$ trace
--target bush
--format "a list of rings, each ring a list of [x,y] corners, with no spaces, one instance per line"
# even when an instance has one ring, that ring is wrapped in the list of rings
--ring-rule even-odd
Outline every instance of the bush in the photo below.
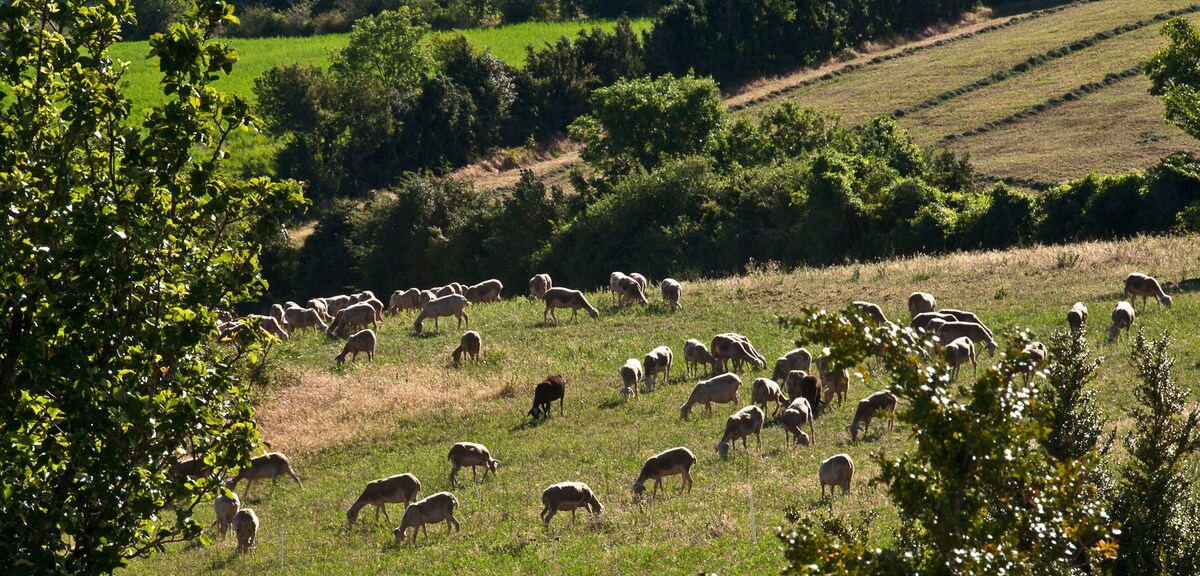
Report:
[[[969,248],[1004,248],[1023,245],[1031,240],[1035,222],[1033,198],[1004,184],[997,184],[985,194],[981,208],[974,214],[974,218],[965,225],[963,230],[964,240]]]

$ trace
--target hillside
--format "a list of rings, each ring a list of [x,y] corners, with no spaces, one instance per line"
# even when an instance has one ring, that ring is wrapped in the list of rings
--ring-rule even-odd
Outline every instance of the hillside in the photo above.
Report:
[[[1128,363],[1128,342],[1105,344],[1103,333],[1127,272],[1140,270],[1170,282],[1199,275],[1200,249],[1194,238],[1139,238],[1127,241],[961,254],[783,272],[765,267],[739,277],[684,282],[683,311],[668,314],[653,289],[650,307],[616,311],[605,293],[588,293],[601,318],[543,325],[540,306],[518,297],[524,287],[508,287],[504,303],[470,307],[471,327],[484,334],[483,360],[453,368],[448,360],[461,332],[451,321],[418,337],[411,328],[412,313],[384,320],[376,362],[334,368],[332,358],[341,344],[309,333],[277,347],[274,354],[288,376],[261,395],[257,417],[265,442],[290,455],[305,485],[259,483],[247,500],[263,521],[256,552],[239,559],[230,540],[202,548],[177,546],[155,558],[134,563],[124,574],[259,573],[278,570],[282,550],[287,573],[318,574],[437,573],[441,574],[774,572],[784,564],[772,535],[787,509],[809,512],[831,505],[819,499],[816,465],[829,455],[845,450],[859,463],[852,495],[832,500],[834,510],[881,513],[871,527],[874,541],[890,541],[899,523],[881,488],[868,484],[878,471],[869,454],[906,449],[911,432],[899,427],[881,436],[873,425],[869,441],[851,446],[844,428],[852,416],[852,404],[887,382],[853,380],[847,403],[818,420],[815,448],[786,449],[778,425],[764,427],[762,449],[738,450],[724,463],[712,451],[734,406],[716,404],[710,417],[700,407],[687,422],[678,420],[678,409],[697,379],[684,377],[682,341],[731,330],[747,335],[769,360],[793,347],[793,336],[773,323],[773,314],[792,314],[809,305],[839,308],[855,298],[876,301],[893,320],[907,320],[906,296],[915,289],[935,293],[941,305],[974,310],[999,334],[1019,325],[1042,339],[1061,326],[1070,303],[1083,299],[1091,308],[1090,338],[1096,354],[1106,356],[1096,383],[1106,415],[1121,429],[1131,425],[1122,411],[1133,370]],[[467,440],[484,443],[502,463],[498,476],[477,482],[459,473],[460,532],[449,536],[436,525],[413,546],[392,546],[390,529],[399,523],[399,506],[390,506],[391,524],[364,513],[355,527],[347,531],[344,512],[368,480],[407,471],[422,479],[422,496],[449,489],[446,453],[452,443]],[[1173,309],[1138,304],[1138,325],[1153,335],[1167,329],[1174,336],[1175,378],[1194,391],[1200,390],[1200,331],[1192,320],[1200,311],[1200,298],[1176,292]],[[668,495],[641,507],[631,502],[629,488],[644,458],[676,444],[689,446],[698,456],[691,495],[677,495],[678,478],[667,479]],[[537,519],[543,487],[562,480],[581,480],[596,489],[606,511],[596,520],[582,513],[577,526],[561,514],[547,532]],[[677,355],[671,383],[623,403],[617,394],[618,366],[660,344],[669,344]],[[533,384],[550,372],[562,372],[568,381],[565,415],[532,426],[527,416]],[[740,402],[748,402],[750,381],[769,372],[744,372]],[[752,492],[756,533],[749,515]],[[205,505],[200,520],[212,518]]]

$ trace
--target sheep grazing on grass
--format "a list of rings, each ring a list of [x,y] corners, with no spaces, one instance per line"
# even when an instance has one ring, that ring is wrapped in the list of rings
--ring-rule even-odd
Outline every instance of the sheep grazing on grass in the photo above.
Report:
[[[705,404],[707,413],[711,413],[711,403],[737,403],[737,391],[741,384],[741,380],[736,374],[726,373],[698,383],[693,389],[687,401],[680,407],[680,419],[688,419],[692,405],[701,403]]]
[[[406,532],[409,528],[413,529],[412,541],[415,545],[418,532],[424,531],[428,539],[427,525],[443,522],[447,522],[447,533],[450,534],[451,530],[461,531],[461,525],[453,514],[459,505],[454,495],[448,492],[439,492],[407,506],[400,525],[392,532],[397,543],[403,540]]]
[[[230,492],[229,496],[222,494],[217,496],[214,500],[214,505],[215,519],[213,525],[220,535],[221,539],[225,538],[240,507],[240,499],[236,493]]]
[[[498,279],[490,279],[468,287],[463,295],[471,302],[475,303],[498,302],[502,300],[501,295],[503,285]]]
[[[782,356],[789,361],[790,365],[789,371],[799,370],[806,371],[810,371],[813,357],[811,353],[804,348],[795,348]]]
[[[628,276],[639,284],[641,288],[644,292],[648,286],[648,282],[646,278],[642,274],[634,272],[636,273],[630,273]]]
[[[576,320],[578,309],[585,309],[591,318],[598,319],[599,311],[588,302],[581,291],[558,287],[554,287],[547,290],[542,297],[546,305],[543,316],[543,323],[548,321],[547,315],[557,323],[558,321],[554,311],[559,308],[572,308],[572,321]]]
[[[331,316],[336,316],[337,312],[338,312],[355,303],[350,295],[338,295],[337,296],[327,297],[322,299],[326,306],[326,312]]]
[[[370,300],[378,300],[374,293],[370,290],[364,290],[351,296],[351,303],[366,302]]]
[[[710,375],[716,373],[720,364],[704,344],[694,339],[690,339],[685,342],[683,347],[685,363],[688,378],[693,377],[698,370],[698,366],[702,364],[708,364],[710,367]]]
[[[473,361],[477,362],[481,347],[481,336],[479,331],[471,330],[464,333],[460,339],[460,345],[452,352],[452,358],[455,365],[459,363],[461,356],[465,353]]]
[[[940,342],[944,344],[965,336],[977,344],[986,343],[989,354],[994,357],[997,345],[990,331],[982,325],[972,322],[953,321],[945,323],[937,330],[936,334]]]
[[[655,374],[663,374],[662,382],[665,384],[669,382],[670,371],[673,361],[673,354],[670,348],[664,345],[655,348],[646,355],[643,360],[644,376],[647,386],[647,391],[653,391],[655,382]]]
[[[363,352],[367,355],[368,362],[373,363],[376,344],[376,335],[374,331],[367,329],[356,333],[349,337],[345,343],[341,352],[334,357],[337,365],[342,365],[345,361],[347,355],[351,354],[351,361],[355,361],[358,353]]]
[[[879,305],[865,301],[854,301],[852,304],[856,310],[870,318],[878,325],[883,326],[889,323],[882,309]]]
[[[789,433],[795,437],[795,444],[806,446],[812,445],[815,441],[815,416],[813,408],[807,399],[803,397],[798,397],[791,402],[780,418],[785,434],[785,445],[792,446],[788,443]],[[804,432],[802,428],[804,423],[808,423],[811,435]]]
[[[185,460],[177,462],[168,467],[167,472],[171,474],[196,478],[205,478],[212,475],[212,470],[209,466],[205,465],[202,459],[196,458]]]
[[[619,293],[618,306],[625,306],[634,302],[644,305],[649,303],[645,295],[643,286],[631,277],[626,277],[619,280],[618,287]]]
[[[682,475],[682,480],[680,492],[686,487],[689,494],[692,483],[690,469],[697,460],[695,455],[686,447],[676,447],[662,452],[647,459],[632,487],[635,497],[640,497],[644,495],[644,483],[649,480],[654,480],[653,497],[662,486],[662,481],[664,477],[678,474]]]
[[[1086,305],[1082,302],[1075,302],[1067,314],[1067,321],[1069,326],[1072,331],[1079,330],[1083,328],[1087,320],[1088,312]]]
[[[382,322],[382,315],[384,308],[384,304],[379,300],[375,298],[369,298],[358,303],[368,304],[374,311],[375,316],[374,319],[377,322]]]
[[[290,333],[287,327],[287,323],[284,314],[285,310],[283,306],[279,304],[273,304],[269,315],[273,318]]]
[[[743,362],[748,363],[758,369],[764,369],[766,365],[766,360],[753,346],[747,337],[734,333],[724,333],[714,336],[710,344],[710,351],[720,364],[722,371],[727,371],[727,362],[731,363],[734,371],[740,371]]]
[[[459,294],[455,290],[453,286],[447,285],[438,287],[432,288],[431,287],[430,291],[433,295],[435,299],[451,295]]]
[[[821,395],[821,384],[818,376],[809,374],[803,370],[794,370],[789,372],[784,381],[783,389],[787,394],[789,403],[799,397],[804,397],[808,399],[815,410]]]
[[[953,309],[942,309],[938,311],[939,314],[952,316],[954,319],[949,321],[971,322],[982,326],[990,336],[992,334],[991,330],[981,321],[977,315],[972,312],[968,311]]]
[[[1155,297],[1161,305],[1170,308],[1172,304],[1172,297],[1167,295],[1157,280],[1154,278],[1144,274],[1135,272],[1128,275],[1125,281],[1124,290],[1124,294],[1130,298],[1130,303],[1134,302],[1139,295],[1143,297],[1143,308],[1145,308],[1147,297]]]
[[[844,495],[849,493],[854,471],[854,463],[848,454],[843,453],[832,456],[821,463],[819,469],[819,479],[822,490],[822,497],[825,497],[825,487],[830,485],[830,495],[833,496],[833,487],[840,486]]]
[[[847,427],[851,435],[852,442],[857,442],[860,427],[866,433],[872,420],[880,410],[888,413],[888,431],[892,429],[894,422],[894,415],[897,399],[895,395],[886,389],[872,394],[859,402],[851,425]]]
[[[244,508],[237,511],[234,516],[231,524],[238,542],[237,549],[239,553],[245,553],[255,546],[256,542],[256,535],[260,525],[259,520],[255,512],[252,509]]]
[[[622,385],[620,392],[622,398],[627,399],[630,395],[641,398],[638,389],[638,383],[641,381],[643,373],[641,364],[636,359],[630,358],[623,365],[620,369],[620,374],[622,381]]]
[[[930,323],[934,320],[939,320],[946,322],[956,321],[956,318],[948,314],[944,314],[936,312],[927,312],[918,314],[911,319],[910,326],[916,330],[923,330],[932,333],[936,333],[935,329],[931,328]]]
[[[538,274],[532,277],[529,282],[529,291],[528,298],[532,300],[542,299],[546,291],[553,287],[551,277],[547,274]]]
[[[553,401],[558,400],[560,404],[560,417],[563,413],[563,404],[565,400],[565,381],[561,375],[553,373],[535,387],[533,406],[529,412],[530,416],[535,419],[542,417],[549,417]]]
[[[742,440],[744,449],[748,450],[747,437],[752,434],[756,436],[757,448],[761,449],[761,431],[765,416],[763,410],[752,404],[736,412],[727,419],[724,433],[716,448],[718,455],[723,459],[727,458],[731,443],[735,444],[738,439]]]
[[[332,321],[332,315],[329,314],[326,301],[322,298],[312,298],[307,303],[307,307],[316,310],[320,316],[323,322],[329,323],[328,322]]]
[[[421,291],[417,288],[412,288],[405,290],[398,290],[394,291],[390,298],[387,310],[390,315],[396,315],[405,310],[416,310],[421,308]]]
[[[976,374],[977,370],[977,362],[974,345],[970,338],[964,336],[956,339],[947,344],[944,348],[944,358],[947,364],[952,370],[951,375],[953,380],[957,380],[960,368],[964,363],[971,362],[973,369],[973,378]]]
[[[684,308],[680,303],[682,288],[681,284],[677,281],[668,277],[661,282],[660,287],[663,299],[669,306],[673,310]]]
[[[366,486],[358,498],[346,512],[347,521],[349,526],[353,526],[357,519],[360,511],[364,507],[371,504],[375,509],[375,521],[378,522],[381,511],[387,522],[391,522],[386,510],[386,503],[403,503],[406,507],[415,500],[421,489],[421,483],[413,474],[405,473],[371,481]]]
[[[226,482],[226,488],[233,491],[239,482],[244,479],[248,481],[243,495],[248,498],[250,489],[255,480],[272,480],[273,486],[277,484],[277,478],[285,473],[289,476],[303,489],[302,483],[293,470],[289,459],[284,454],[277,452],[271,452],[251,459],[249,467],[240,469],[235,477]]]
[[[785,397],[779,386],[774,380],[765,378],[757,378],[752,385],[752,403],[756,405],[761,404],[763,409],[766,409],[768,402],[775,401],[776,407],[772,414],[773,417],[780,411],[787,402]]]
[[[437,297],[432,291],[428,290],[422,290],[419,295],[419,305],[417,309],[418,310],[422,309],[425,305],[432,301],[437,299]]]
[[[451,294],[428,302],[423,308],[413,324],[416,333],[420,334],[423,329],[423,320],[430,318],[435,319],[435,329],[440,329],[439,318],[453,316],[458,318],[458,327],[462,329],[464,321],[469,328],[469,317],[464,308],[471,304],[463,295]]]
[[[542,494],[543,509],[540,514],[540,518],[548,527],[550,521],[557,512],[564,511],[572,511],[572,524],[576,522],[576,510],[580,508],[588,508],[594,514],[599,514],[604,510],[592,489],[587,484],[580,482],[561,482],[547,487]]]
[[[925,292],[913,292],[908,299],[908,309],[910,313],[910,317],[915,317],[920,314],[931,312],[936,308],[936,299],[932,294]]]
[[[1128,336],[1129,331],[1135,320],[1136,316],[1135,309],[1129,302],[1121,301],[1116,304],[1111,314],[1112,323],[1108,330],[1108,341],[1111,342],[1118,339],[1122,328],[1126,330],[1126,335]]]
[[[617,271],[610,274],[608,288],[612,296],[614,305],[618,305],[622,293],[620,285],[622,279],[628,278],[628,276],[621,272]]]
[[[244,323],[248,321],[252,323],[257,322],[261,331],[284,341],[289,340],[289,333],[280,322],[271,316],[251,314],[239,320]]]
[[[1048,352],[1044,344],[1039,341],[1034,341],[1025,346],[1021,354],[1021,369],[1023,373],[1023,380],[1026,385],[1033,376],[1036,371],[1044,365],[1048,357]]]
[[[816,365],[820,378],[820,385],[825,397],[820,402],[828,405],[836,395],[838,406],[843,403],[848,392],[849,378],[849,373],[848,369],[833,367],[826,357],[817,358]]]
[[[480,444],[468,442],[460,442],[451,447],[448,458],[452,465],[452,469],[450,473],[450,482],[454,487],[457,472],[462,468],[468,466],[472,468],[473,480],[477,480],[476,467],[485,466],[484,478],[490,471],[494,476],[497,472],[500,461],[491,457],[490,453],[486,447]]]
[[[320,315],[317,310],[310,308],[300,308],[296,307],[287,309],[283,312],[289,334],[293,334],[296,330],[316,327],[323,332],[327,329],[327,324],[322,320]]]
[[[366,328],[369,323],[373,329],[378,330],[378,310],[369,302],[359,302],[351,305],[337,312],[326,330],[326,335],[332,337],[354,328]]]

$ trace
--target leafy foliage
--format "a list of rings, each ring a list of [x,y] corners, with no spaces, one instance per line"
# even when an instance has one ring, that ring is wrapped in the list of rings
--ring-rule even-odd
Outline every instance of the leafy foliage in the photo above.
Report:
[[[1200,108],[1196,104],[1200,97],[1200,34],[1186,18],[1179,17],[1169,21],[1161,31],[1169,40],[1168,46],[1154,53],[1144,65],[1144,71],[1151,81],[1151,94],[1163,97],[1166,109],[1165,116],[1168,122],[1174,124],[1193,137],[1200,138]]]
[[[1106,453],[1112,440],[1111,436],[1103,445],[1105,419],[1098,406],[1096,390],[1086,388],[1094,379],[1103,358],[1092,358],[1086,330],[1058,331],[1049,340],[1050,360],[1046,373],[1048,387],[1047,394],[1052,403],[1053,415],[1047,436],[1041,441],[1042,446],[1050,456],[1060,461],[1073,461],[1097,450]]]

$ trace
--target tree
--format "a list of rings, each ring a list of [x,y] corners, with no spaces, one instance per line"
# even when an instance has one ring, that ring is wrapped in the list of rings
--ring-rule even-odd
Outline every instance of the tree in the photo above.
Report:
[[[360,19],[353,26],[347,46],[333,58],[332,69],[339,74],[369,74],[388,84],[401,93],[409,92],[415,89],[422,73],[428,72],[431,65],[429,50],[423,38],[430,27],[423,22],[420,11],[406,6]]]
[[[1160,32],[1170,40],[1168,46],[1154,53],[1144,65],[1144,72],[1152,82],[1150,93],[1163,98],[1165,106],[1165,117],[1167,121],[1177,126],[1194,138],[1200,138],[1200,93],[1197,89],[1200,84],[1200,34],[1186,18],[1178,17],[1169,21]]]
[[[204,0],[187,13],[185,21],[150,39],[150,55],[159,59],[164,99],[137,125],[130,121],[130,104],[118,88],[124,68],[107,53],[132,15],[128,1],[34,0],[0,6],[0,41],[5,49],[0,81],[6,93],[0,104],[0,222],[0,376],[0,550],[7,573],[102,573],[173,541],[197,537],[201,531],[190,510],[220,489],[215,478],[193,480],[165,473],[182,446],[213,468],[232,468],[246,462],[257,439],[247,385],[240,380],[241,349],[211,346],[217,310],[250,298],[263,287],[256,255],[264,241],[279,230],[282,217],[303,203],[298,188],[261,179],[235,183],[219,175],[228,135],[254,125],[245,100],[218,93],[209,83],[232,68],[237,57],[228,46],[210,40],[220,26],[237,21],[223,0]]]

